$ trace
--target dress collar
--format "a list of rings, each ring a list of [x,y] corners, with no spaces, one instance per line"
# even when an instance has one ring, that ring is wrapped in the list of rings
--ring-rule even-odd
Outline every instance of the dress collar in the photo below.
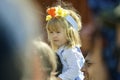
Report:
[[[59,47],[57,51],[57,53],[61,53],[65,48],[65,44],[64,46]]]

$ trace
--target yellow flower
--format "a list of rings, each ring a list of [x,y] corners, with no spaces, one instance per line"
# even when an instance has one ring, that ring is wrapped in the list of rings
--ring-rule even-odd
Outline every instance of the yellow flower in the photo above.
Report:
[[[56,12],[58,16],[62,16],[63,10],[61,7],[58,7],[57,12]]]
[[[60,7],[62,6],[58,6],[56,7],[52,7],[47,9],[48,16],[47,14],[46,18],[46,22],[47,21],[51,20],[51,18],[58,17],[64,17],[68,15],[68,14],[67,10],[66,10],[62,8]]]
[[[65,17],[67,14],[66,10],[65,10],[59,6],[57,7],[56,8],[56,15],[57,13],[56,17],[57,16]]]
[[[48,21],[53,17],[51,15],[47,15],[46,17],[46,21]]]
[[[62,17],[64,17],[69,14],[68,13],[67,11],[64,11],[62,15]]]

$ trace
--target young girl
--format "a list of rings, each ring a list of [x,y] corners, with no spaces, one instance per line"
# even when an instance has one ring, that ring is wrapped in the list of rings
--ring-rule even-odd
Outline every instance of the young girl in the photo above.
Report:
[[[62,69],[62,73],[58,75],[58,80],[83,80],[83,75],[81,71],[80,70],[84,63],[84,58],[80,49],[81,43],[80,45],[79,34],[78,32],[81,28],[81,22],[78,14],[71,10],[62,8],[62,7],[58,5],[59,6],[52,7],[47,9],[48,16],[47,14],[46,19],[47,23],[46,27],[48,35],[48,38],[53,49],[58,55],[62,63],[63,67]]]

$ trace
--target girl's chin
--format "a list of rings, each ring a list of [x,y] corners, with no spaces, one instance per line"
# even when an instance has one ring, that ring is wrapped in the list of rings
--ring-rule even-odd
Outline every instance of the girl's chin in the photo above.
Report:
[[[57,44],[55,44],[56,46],[61,47],[63,45]]]

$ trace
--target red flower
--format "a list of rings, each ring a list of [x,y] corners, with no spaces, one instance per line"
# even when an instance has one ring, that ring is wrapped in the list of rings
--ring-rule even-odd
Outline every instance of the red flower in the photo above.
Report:
[[[55,17],[56,13],[54,12],[56,11],[55,8],[49,8],[47,11],[47,13],[53,17]]]

